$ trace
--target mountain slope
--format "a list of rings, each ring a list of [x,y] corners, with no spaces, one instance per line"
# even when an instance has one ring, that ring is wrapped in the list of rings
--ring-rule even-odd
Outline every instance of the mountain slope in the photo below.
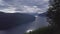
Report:
[[[37,15],[39,16],[46,17],[47,13],[48,12],[44,12],[44,13]]]
[[[31,15],[27,14],[19,13],[6,13],[0,12],[0,30],[3,30],[8,29],[12,27],[16,27],[15,26],[23,24],[34,21],[35,19],[35,17]]]

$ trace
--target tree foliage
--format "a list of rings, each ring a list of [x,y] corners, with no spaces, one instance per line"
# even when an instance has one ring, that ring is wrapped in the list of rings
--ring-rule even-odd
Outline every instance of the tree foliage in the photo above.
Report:
[[[50,33],[53,33],[59,31],[60,29],[60,0],[50,0],[50,3],[47,16],[48,18],[48,23],[51,25],[50,29],[52,32]],[[55,34],[56,34],[57,33],[55,33]]]

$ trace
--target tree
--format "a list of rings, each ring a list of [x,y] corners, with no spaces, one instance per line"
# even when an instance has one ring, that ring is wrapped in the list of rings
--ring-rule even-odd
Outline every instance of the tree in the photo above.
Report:
[[[51,29],[52,33],[56,32],[60,30],[60,0],[50,0],[49,3],[49,7],[47,16],[48,18],[48,22],[51,26],[50,31]]]

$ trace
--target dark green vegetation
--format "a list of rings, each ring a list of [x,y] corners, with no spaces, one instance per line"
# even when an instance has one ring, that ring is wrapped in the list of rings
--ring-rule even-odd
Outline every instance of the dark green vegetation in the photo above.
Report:
[[[27,33],[25,34],[48,34],[48,27],[42,27],[44,28],[40,28],[34,31]]]
[[[50,0],[50,3],[47,16],[48,17],[48,21],[51,26],[50,30],[51,32],[51,34],[58,34],[59,33],[60,34],[60,0],[52,0],[54,1]]]

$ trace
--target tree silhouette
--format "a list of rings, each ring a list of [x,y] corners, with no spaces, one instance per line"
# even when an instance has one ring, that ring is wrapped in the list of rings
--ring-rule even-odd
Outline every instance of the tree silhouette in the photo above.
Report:
[[[59,31],[60,29],[60,0],[50,0],[49,3],[49,7],[47,17],[48,15],[48,21],[51,26],[50,29],[51,33],[53,33]],[[57,33],[55,33],[55,34],[56,34]]]

